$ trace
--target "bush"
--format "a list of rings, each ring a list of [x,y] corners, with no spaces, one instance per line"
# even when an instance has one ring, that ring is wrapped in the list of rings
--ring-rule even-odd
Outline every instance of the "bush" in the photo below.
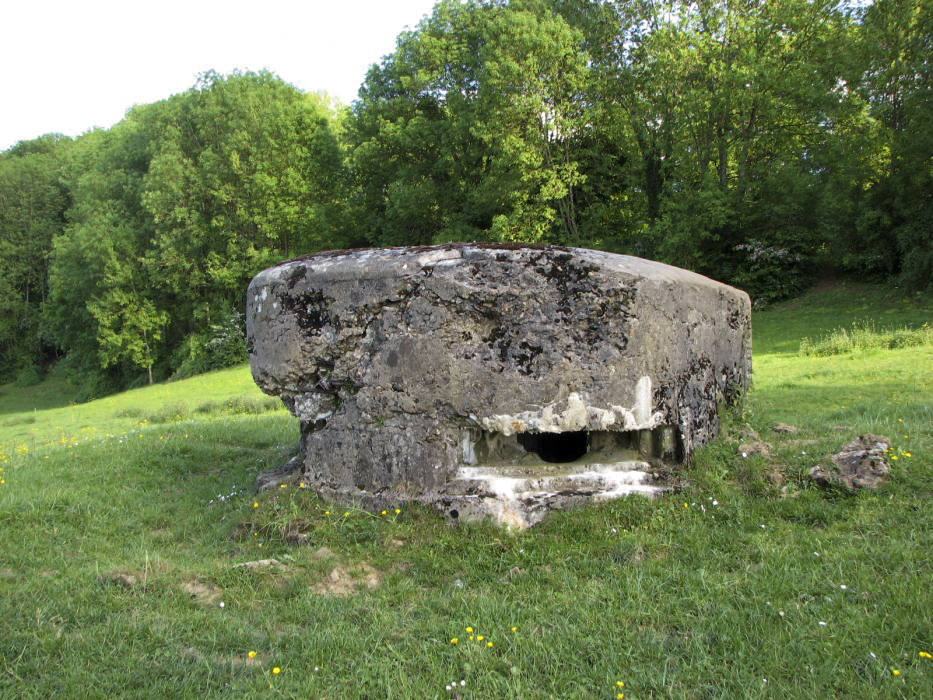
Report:
[[[28,366],[19,370],[16,375],[14,381],[14,385],[18,387],[29,387],[39,384],[42,380],[42,376],[39,370],[34,366]]]
[[[159,424],[178,422],[188,419],[190,416],[187,406],[181,403],[173,403],[162,406],[144,418],[150,423]]]
[[[933,327],[926,323],[915,329],[908,328],[877,330],[872,322],[855,322],[850,330],[843,328],[833,330],[826,336],[814,341],[804,337],[800,344],[799,354],[806,356],[828,356],[869,349],[891,349],[927,345],[933,345]]]
[[[744,259],[742,264],[732,276],[731,283],[749,293],[756,308],[760,308],[774,302],[789,298],[800,293],[806,285],[807,279],[804,257],[789,246],[769,245],[760,240],[751,239],[734,247],[735,252]]]
[[[284,408],[281,400],[275,397],[254,398],[250,397],[237,397],[221,402],[216,401],[203,404],[195,409],[195,413],[207,415],[255,415]]]
[[[206,372],[234,366],[247,361],[248,357],[245,335],[245,321],[242,313],[234,311],[226,315],[219,325],[211,325],[208,333],[190,335],[182,347],[172,379],[182,379]]]

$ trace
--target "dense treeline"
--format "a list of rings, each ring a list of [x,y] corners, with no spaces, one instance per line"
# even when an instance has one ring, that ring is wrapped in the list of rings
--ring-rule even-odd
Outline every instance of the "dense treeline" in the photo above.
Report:
[[[631,253],[681,265],[743,287],[760,303],[792,295],[818,265],[829,265],[926,289],[933,279],[933,79],[933,0],[880,0],[870,5],[816,0],[668,1],[527,0],[458,2],[442,0],[415,30],[399,35],[396,50],[371,69],[352,107],[335,108],[317,95],[306,95],[269,73],[205,74],[191,90],[158,103],[134,108],[111,130],[90,132],[74,140],[52,135],[20,143],[0,156],[0,373],[27,381],[61,357],[84,382],[86,397],[155,377],[186,375],[237,361],[245,354],[240,311],[249,277],[281,259],[327,248],[483,240],[553,242]]]

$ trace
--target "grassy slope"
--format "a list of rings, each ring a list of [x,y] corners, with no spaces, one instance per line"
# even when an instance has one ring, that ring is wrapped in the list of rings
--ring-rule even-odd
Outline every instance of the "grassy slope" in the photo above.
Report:
[[[402,507],[400,516],[331,512],[310,493],[293,487],[255,501],[250,486],[258,470],[283,463],[296,443],[297,425],[282,411],[243,415],[258,399],[244,368],[129,393],[81,406],[32,411],[27,393],[4,386],[0,398],[0,453],[6,481],[0,492],[0,695],[32,696],[440,697],[615,698],[622,679],[626,697],[932,697],[933,665],[917,653],[933,651],[930,611],[933,450],[933,348],[920,348],[803,360],[791,353],[800,339],[857,319],[874,318],[879,326],[918,323],[933,317],[933,308],[882,296],[876,287],[831,288],[755,316],[755,385],[743,413],[729,419],[726,435],[697,457],[686,492],[654,501],[632,498],[554,516],[531,531],[511,536],[489,526],[448,527],[429,512]],[[889,435],[901,453],[881,491],[847,498],[810,489],[802,476],[843,443],[864,431]],[[285,564],[286,571],[247,571],[234,564],[273,556]],[[753,428],[770,447],[770,456],[740,456]],[[770,427],[780,420],[800,427],[795,435],[776,435]],[[329,594],[356,579],[359,590],[345,598]],[[305,543],[287,543],[286,532],[302,531]],[[443,686],[462,678],[467,685],[451,694]],[[487,639],[469,641],[467,625]],[[218,402],[241,399],[227,409]]]

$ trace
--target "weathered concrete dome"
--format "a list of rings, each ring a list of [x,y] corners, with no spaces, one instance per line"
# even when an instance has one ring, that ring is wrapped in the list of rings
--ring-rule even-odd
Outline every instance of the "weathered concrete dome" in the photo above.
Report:
[[[750,372],[750,304],[747,294],[694,273],[637,258],[581,249],[459,245],[327,253],[288,262],[258,274],[248,289],[247,327],[253,376],[263,391],[280,396],[301,423],[301,451],[290,466],[327,498],[377,508],[412,500],[431,503],[453,519],[489,515],[513,526],[535,523],[549,508],[634,492],[655,493],[662,464],[682,461],[718,431],[717,407],[747,389]]]

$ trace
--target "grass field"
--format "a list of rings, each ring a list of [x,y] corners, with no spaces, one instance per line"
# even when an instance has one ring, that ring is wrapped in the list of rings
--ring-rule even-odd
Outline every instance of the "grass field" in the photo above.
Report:
[[[852,283],[816,289],[799,300],[755,314],[755,384],[743,408],[725,416],[725,433],[687,468],[687,489],[652,501],[634,497],[556,515],[530,530],[512,535],[489,525],[448,526],[430,511],[401,504],[384,515],[332,508],[296,485],[257,497],[251,486],[257,474],[290,458],[297,443],[297,422],[256,390],[245,367],[120,394],[84,405],[68,405],[68,386],[59,380],[26,389],[0,386],[0,697],[571,698],[933,698],[933,593],[933,346],[863,351],[817,358],[798,355],[800,340],[869,320],[879,328],[916,327],[933,319],[933,304]],[[846,442],[863,433],[886,435],[893,441],[892,474],[879,491],[851,496],[812,488],[804,476]],[[778,421],[796,426],[796,433],[774,433]],[[237,566],[273,557],[280,566]]]

